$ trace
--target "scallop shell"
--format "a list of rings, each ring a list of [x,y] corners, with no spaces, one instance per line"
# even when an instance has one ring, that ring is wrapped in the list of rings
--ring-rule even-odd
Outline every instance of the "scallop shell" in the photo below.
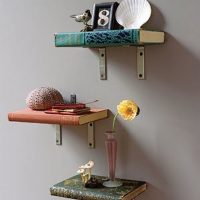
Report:
[[[139,29],[143,24],[147,22],[151,15],[151,7],[148,1],[146,0],[123,0],[119,5],[116,11],[115,17],[116,17],[117,22],[121,25],[126,29]]]
[[[35,89],[29,93],[26,99],[26,103],[28,107],[34,110],[45,110],[50,108],[54,105],[56,104],[63,103],[64,101],[62,96],[60,92],[53,88],[49,87],[40,87]]]

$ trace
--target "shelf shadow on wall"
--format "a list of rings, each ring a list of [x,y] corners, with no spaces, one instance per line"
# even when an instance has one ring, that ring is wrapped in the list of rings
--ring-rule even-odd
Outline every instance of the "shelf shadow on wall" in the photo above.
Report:
[[[117,133],[119,134],[118,138],[119,144],[118,161],[119,167],[118,165],[118,170],[120,170],[120,176],[127,179],[138,180],[147,181],[148,189],[141,196],[142,200],[145,196],[148,199],[159,199],[166,200],[170,199],[164,188],[156,186],[158,182],[164,186],[166,178],[162,171],[157,164],[155,160],[155,155],[152,155],[150,151],[146,150],[149,148],[144,147],[141,142],[136,136],[138,134],[134,128],[131,132],[126,129],[127,128],[118,122],[118,129]],[[154,182],[150,179],[146,177],[153,177]]]
[[[127,148],[128,151],[133,152],[132,161],[121,151],[120,160],[122,166],[129,166],[128,175],[124,172],[123,176],[130,176],[130,168],[133,167],[133,177],[135,167],[137,172],[141,175],[140,166],[144,171],[147,177],[155,177],[155,181],[158,185],[150,182],[149,190],[142,195],[148,199],[180,199],[184,194],[175,190],[176,186],[178,187],[180,180],[174,183],[175,178],[171,180],[172,174],[188,174],[192,171],[180,163],[185,161],[177,159],[180,157],[178,148],[187,147],[192,151],[186,153],[192,156],[190,158],[191,168],[195,168],[200,164],[199,153],[200,148],[197,141],[200,140],[199,130],[200,126],[198,122],[200,110],[199,104],[200,100],[199,90],[200,86],[199,76],[200,78],[200,58],[192,51],[182,44],[184,41],[180,42],[176,38],[169,34],[168,33],[167,43],[163,45],[161,52],[157,46],[152,47],[147,58],[148,62],[148,71],[146,83],[145,82],[141,83],[140,89],[147,94],[144,94],[144,98],[148,96],[148,103],[156,108],[154,111],[154,121],[157,130],[154,134],[156,140],[158,160],[155,161],[145,147],[135,140],[133,136],[130,137],[130,133],[120,123],[120,130],[126,135],[126,139],[122,138],[123,142],[121,146],[121,150]],[[191,183],[185,182],[182,187],[182,190],[187,191],[190,186],[191,188]],[[177,155],[176,168],[175,170],[174,167],[175,163],[171,163],[171,160],[164,159],[164,157],[174,159]],[[127,77],[129,76],[125,70],[123,75]],[[180,167],[184,171],[175,171]],[[127,143],[132,145],[131,147],[127,145]],[[194,47],[199,48],[195,44]],[[123,80],[126,83],[125,77]],[[185,153],[181,150],[183,155]],[[134,166],[136,162],[137,167]]]
[[[151,16],[147,23],[146,23],[141,27],[143,28],[149,30],[147,29],[152,30],[162,30],[160,31],[164,30],[165,26],[165,22],[166,23],[163,15],[157,6],[151,3]]]

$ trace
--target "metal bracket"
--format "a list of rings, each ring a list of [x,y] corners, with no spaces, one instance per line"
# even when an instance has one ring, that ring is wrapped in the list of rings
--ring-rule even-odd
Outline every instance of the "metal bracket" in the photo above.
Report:
[[[60,125],[55,125],[56,127],[56,145],[62,145],[62,126]]]
[[[106,80],[107,78],[107,73],[106,58],[106,48],[99,48],[99,62],[100,76],[100,80]]]
[[[144,61],[145,52],[144,50],[144,46],[140,46],[136,47],[137,49],[137,75],[139,80],[141,80],[145,79]],[[107,60],[106,55],[106,48],[99,48],[99,62],[100,76],[100,80],[107,80],[107,67],[106,58]]]
[[[92,149],[96,148],[95,147],[95,139],[94,126],[94,122],[90,122],[89,124],[88,122],[88,147]],[[62,145],[62,126],[58,124],[54,125],[56,126],[56,144],[58,145]]]
[[[91,148],[95,148],[95,135],[94,126],[94,122],[90,122],[89,124],[88,122],[88,147]],[[56,145],[62,145],[62,126],[60,125],[55,125],[56,129]]]
[[[138,47],[137,48],[137,71],[138,79],[142,80],[143,79],[145,78],[144,75],[145,77],[144,72],[145,74],[144,69],[144,46],[140,46]]]
[[[89,124],[88,122],[88,147],[91,148],[95,148],[95,139],[94,126],[94,122],[90,122]]]

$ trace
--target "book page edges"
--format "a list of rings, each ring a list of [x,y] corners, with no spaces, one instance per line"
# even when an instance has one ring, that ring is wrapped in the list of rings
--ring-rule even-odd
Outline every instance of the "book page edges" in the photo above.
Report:
[[[90,122],[95,121],[109,117],[108,116],[108,109],[100,110],[93,109],[92,111],[94,112],[87,115],[83,115],[79,117],[79,123],[80,125],[85,124]]]
[[[147,189],[147,184],[146,183],[140,186],[140,187],[129,193],[122,198],[124,200],[132,200],[133,199],[143,192]]]
[[[164,43],[164,37],[165,33],[163,32],[154,31],[140,30],[140,41],[138,42],[143,43]]]

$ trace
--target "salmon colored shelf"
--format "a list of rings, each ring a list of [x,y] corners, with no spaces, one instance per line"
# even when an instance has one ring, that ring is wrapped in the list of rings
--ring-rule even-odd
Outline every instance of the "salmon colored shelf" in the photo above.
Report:
[[[52,114],[46,114],[45,112],[41,111],[36,111],[29,109],[25,109],[23,110],[17,111],[8,113],[8,117],[9,121],[23,122],[38,123],[52,124],[67,125],[80,125],[92,122],[103,119],[108,117],[108,109],[91,109],[91,112],[86,114],[78,115],[72,115]]]

